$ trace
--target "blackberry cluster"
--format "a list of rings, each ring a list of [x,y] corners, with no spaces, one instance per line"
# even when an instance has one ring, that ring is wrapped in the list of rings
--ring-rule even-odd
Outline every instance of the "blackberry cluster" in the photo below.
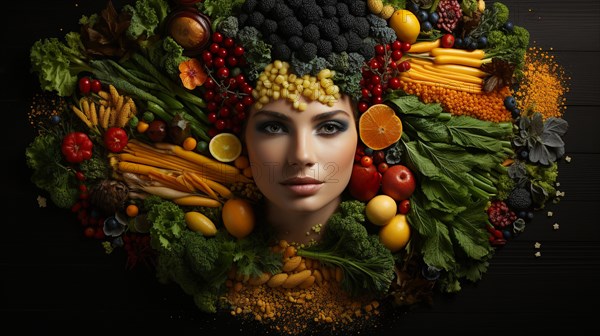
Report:
[[[373,44],[375,39],[381,39],[381,33],[379,25],[367,19],[369,12],[366,1],[354,0],[287,0],[283,1],[267,0],[247,0],[242,7],[242,13],[241,27],[248,26],[256,28],[263,36],[264,41],[272,45],[271,54],[272,59],[290,62],[293,57],[302,62],[309,62],[318,57],[326,59],[333,53],[359,53],[367,60],[374,56]]]

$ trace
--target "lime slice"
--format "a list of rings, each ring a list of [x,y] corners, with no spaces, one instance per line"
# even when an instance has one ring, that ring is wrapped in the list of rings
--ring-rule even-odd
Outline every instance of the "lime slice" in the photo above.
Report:
[[[209,153],[217,160],[221,162],[232,162],[241,155],[242,149],[242,145],[240,139],[235,135],[231,133],[220,133],[212,138],[209,143]]]

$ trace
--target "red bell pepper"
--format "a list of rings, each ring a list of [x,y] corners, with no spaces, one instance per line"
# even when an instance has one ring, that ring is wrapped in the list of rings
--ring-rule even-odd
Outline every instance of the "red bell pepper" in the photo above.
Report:
[[[107,149],[112,152],[115,153],[121,152],[124,149],[128,142],[128,136],[126,132],[123,128],[117,127],[111,127],[106,130],[104,137],[104,143]]]
[[[88,135],[82,132],[71,132],[64,137],[61,146],[61,150],[67,161],[71,163],[79,163],[92,157],[93,144],[91,140]]]

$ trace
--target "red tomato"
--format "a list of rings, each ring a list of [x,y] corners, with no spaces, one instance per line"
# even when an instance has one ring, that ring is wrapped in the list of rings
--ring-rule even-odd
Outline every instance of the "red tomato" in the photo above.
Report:
[[[86,133],[80,132],[71,132],[64,137],[61,146],[61,151],[65,157],[66,160],[71,163],[79,163],[92,157],[93,143]]]
[[[448,33],[449,34],[444,34],[441,39],[441,46],[445,48],[451,48],[454,46],[455,38],[452,34]]]
[[[372,165],[373,163],[373,159],[369,156],[366,155],[361,158],[361,165],[364,167],[368,167]]]
[[[388,164],[385,162],[380,162],[377,167],[378,171],[382,174],[389,168]]]
[[[111,127],[107,129],[104,135],[104,143],[107,149],[112,152],[115,153],[121,152],[124,149],[128,142],[128,136],[126,132],[123,128],[117,127]]]
[[[95,79],[94,78],[91,82],[91,88],[90,88],[93,93],[99,93],[102,89],[102,85],[100,81],[101,80]]]
[[[407,199],[403,200],[398,203],[398,212],[402,214],[406,214],[409,212],[410,208],[410,201]]]
[[[79,89],[80,93],[84,95],[88,95],[90,93],[91,89],[91,82],[90,78],[86,76],[79,79],[78,84]]]

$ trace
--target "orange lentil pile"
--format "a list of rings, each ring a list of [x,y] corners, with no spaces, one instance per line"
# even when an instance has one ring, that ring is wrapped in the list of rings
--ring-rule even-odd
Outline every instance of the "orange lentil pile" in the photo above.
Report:
[[[379,313],[380,303],[372,297],[352,297],[340,288],[343,275],[340,269],[325,267],[316,261],[295,255],[296,248],[283,241],[275,249],[283,252],[283,273],[254,278],[243,278],[236,274],[235,270],[230,270],[227,282],[228,291],[223,298],[224,305],[228,307],[231,315],[259,322],[274,332],[286,335],[296,335],[323,332],[327,333],[356,331],[370,322],[374,324]],[[294,286],[286,286],[286,282],[277,281],[280,277],[289,278],[293,275],[310,272],[309,280]]]
[[[564,69],[556,62],[554,56],[545,51],[540,48],[532,47],[526,52],[523,71],[523,75],[518,92],[515,95],[519,108],[523,111],[531,111],[541,113],[544,119],[551,117],[562,117],[566,107],[566,98],[563,96],[569,91],[568,82],[571,79],[565,73]]]
[[[425,103],[439,103],[444,110],[454,115],[464,115],[473,117],[482,120],[497,122],[511,121],[511,114],[504,106],[504,98],[510,94],[510,90],[506,87],[502,89],[493,91],[489,93],[474,93],[453,89],[443,85],[430,85],[406,81],[402,81],[402,90],[409,94],[413,94],[417,96]]]

